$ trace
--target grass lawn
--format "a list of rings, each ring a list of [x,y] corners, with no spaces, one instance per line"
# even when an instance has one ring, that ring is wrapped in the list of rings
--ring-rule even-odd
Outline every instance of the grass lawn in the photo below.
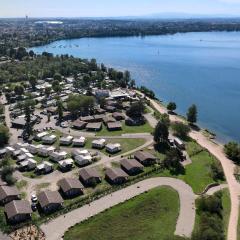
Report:
[[[219,161],[217,159],[206,150],[202,148],[195,142],[191,141],[187,143],[187,151],[192,161],[192,163],[186,166],[185,171],[185,175],[180,176],[180,178],[190,185],[195,193],[199,193],[203,191],[207,185],[216,182],[212,177],[210,173],[211,173],[211,169],[210,165],[215,161]]]
[[[173,239],[177,219],[179,211],[179,199],[176,191],[167,187],[159,187],[161,188],[156,188],[133,199],[127,202],[114,207],[100,214],[81,224],[78,224],[67,232],[64,237],[65,240],[109,240],[107,239],[116,240],[120,239],[143,240],[149,239],[154,240],[158,240]]]
[[[115,138],[113,139],[107,139],[107,143],[117,143],[121,144],[122,151],[112,155],[112,156],[116,155],[120,155],[127,152],[132,150],[138,147],[139,147],[145,143],[145,139],[137,138],[139,139],[125,138],[127,139]],[[90,149],[92,148],[92,144],[91,143],[93,139],[88,139],[86,143],[85,148]],[[104,154],[109,155],[109,153],[107,153],[105,149],[104,149],[100,151],[104,153]]]
[[[227,236],[227,232],[229,220],[231,208],[231,203],[229,190],[228,189],[224,189],[223,191],[222,189],[222,195],[223,193],[222,197],[223,213],[223,218],[224,228],[225,236]]]
[[[148,122],[143,125],[139,126],[127,126],[123,121],[122,123],[122,130],[116,131],[108,131],[105,125],[103,124],[102,130],[96,133],[97,136],[119,136],[123,134],[127,134],[144,133],[149,133],[153,132],[153,128],[150,126]]]

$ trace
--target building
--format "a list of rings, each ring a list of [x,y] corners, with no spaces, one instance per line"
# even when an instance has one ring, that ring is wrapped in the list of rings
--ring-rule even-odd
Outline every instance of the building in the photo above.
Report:
[[[84,168],[79,171],[79,178],[84,185],[88,186],[92,186],[96,185],[96,184],[101,182],[101,177],[97,170],[94,168]]]
[[[59,193],[58,191],[51,191],[47,190],[40,193],[39,193],[38,197],[38,201],[41,208],[45,213],[50,213],[55,211],[61,208],[63,203],[63,199]]]
[[[66,159],[58,162],[59,166],[59,168],[63,171],[68,171],[72,169],[73,167],[73,163],[75,162],[71,159]]]
[[[5,205],[4,210],[5,213],[8,221],[11,223],[18,223],[23,222],[32,218],[31,217],[32,210],[29,202],[25,200],[13,200]]]
[[[151,154],[151,153],[144,151],[139,151],[134,154],[134,158],[138,161],[143,165],[145,166],[149,166],[155,164],[156,162],[156,157]]]
[[[92,148],[101,149],[103,149],[105,147],[106,141],[105,139],[95,139],[97,140],[93,140],[92,143]]]
[[[38,148],[38,155],[42,157],[48,157],[51,153],[55,151],[55,147],[51,147],[53,146],[49,147],[42,147]]]
[[[41,141],[43,137],[47,136],[48,134],[48,132],[47,131],[39,133],[34,136],[34,140],[39,141]]]
[[[60,152],[52,152],[50,155],[50,160],[55,161],[53,162],[58,162],[62,160],[66,159],[67,155],[67,152],[63,151],[58,151]]]
[[[116,119],[110,116],[106,116],[103,120],[104,124],[107,125],[107,123],[112,122],[116,122]]]
[[[143,172],[144,166],[136,160],[134,159],[124,159],[119,163],[121,164],[121,168],[130,175],[136,175],[142,172]]]
[[[128,177],[128,174],[125,172],[120,168],[108,168],[105,173],[105,176],[106,180],[112,184],[121,184],[127,181]]]
[[[51,145],[55,143],[57,139],[58,138],[54,135],[49,135],[51,136],[46,136],[42,138],[42,143],[44,144]]]
[[[75,163],[80,167],[82,167],[88,165],[92,163],[92,156],[90,155],[78,155],[74,157]]]
[[[86,138],[85,137],[82,137],[78,138],[74,138],[73,141],[73,147],[84,147],[86,142]]]
[[[82,150],[78,149],[74,149],[72,152],[72,154],[73,158],[78,155],[83,155],[84,156],[91,155],[89,151],[86,149]]]
[[[72,136],[68,136],[66,137],[61,137],[60,140],[60,145],[67,145],[67,146],[72,144],[73,138]]]
[[[81,130],[85,129],[85,128],[87,124],[87,122],[84,122],[78,119],[72,123],[72,127],[76,129]]]
[[[102,122],[105,116],[105,114],[97,114],[93,116],[94,118],[94,122]]]
[[[64,195],[65,196],[69,198],[84,194],[83,193],[83,191],[84,187],[78,179],[70,178],[62,178],[58,183],[58,187],[59,185],[60,190]]]
[[[115,131],[122,130],[122,126],[121,122],[108,122],[107,125],[107,129],[110,131]]]
[[[94,122],[94,117],[92,116],[82,116],[84,117],[80,117],[80,119],[81,121],[89,123]]]
[[[43,147],[43,145],[34,145],[32,144],[28,146],[28,149],[31,154],[37,154],[40,147],[41,149]]]
[[[89,131],[100,131],[102,128],[102,123],[100,122],[92,122],[94,123],[91,122],[87,124],[86,129]]]
[[[47,174],[53,171],[53,164],[50,163],[46,161],[44,161],[44,162],[36,166],[36,172],[40,174]]]
[[[21,162],[20,165],[20,169],[23,171],[30,171],[35,169],[37,164],[37,163],[34,159],[30,158],[28,158],[28,159]]]
[[[15,186],[0,186],[0,202],[1,204],[5,204],[13,200],[18,200],[20,196],[20,192],[18,190]]]
[[[125,118],[124,114],[119,112],[114,112],[113,114],[112,112],[112,117],[118,121],[124,120]]]
[[[106,145],[106,151],[109,153],[113,154],[118,152],[121,151],[121,145],[118,143],[110,143]]]

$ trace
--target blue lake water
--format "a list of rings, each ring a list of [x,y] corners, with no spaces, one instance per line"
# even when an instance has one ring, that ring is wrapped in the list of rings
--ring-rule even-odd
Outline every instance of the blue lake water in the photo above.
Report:
[[[199,123],[202,127],[207,128],[217,133],[219,141],[225,142],[233,139],[240,141],[240,33],[234,32],[224,32],[218,33],[214,32],[212,33],[192,33],[161,36],[150,36],[142,38],[138,37],[92,38],[88,38],[57,41],[45,46],[33,48],[35,52],[39,53],[46,51],[56,54],[67,54],[83,58],[96,58],[98,62],[110,66],[123,70],[128,69],[138,85],[144,85],[154,90],[158,98],[164,102],[175,101],[178,107],[177,112],[184,115],[189,107],[193,102],[198,106],[199,114]]]

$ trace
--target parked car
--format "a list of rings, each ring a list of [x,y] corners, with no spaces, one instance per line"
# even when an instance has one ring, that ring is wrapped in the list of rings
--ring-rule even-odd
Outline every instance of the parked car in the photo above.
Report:
[[[34,203],[36,203],[38,200],[37,196],[34,194],[32,194],[31,197],[31,201]]]

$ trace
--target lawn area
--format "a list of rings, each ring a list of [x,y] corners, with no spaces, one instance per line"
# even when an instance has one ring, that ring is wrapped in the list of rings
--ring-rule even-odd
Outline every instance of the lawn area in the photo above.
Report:
[[[224,189],[223,191],[222,189],[222,195],[223,193],[222,197],[223,213],[223,218],[224,226],[225,236],[227,236],[227,232],[229,220],[231,208],[231,203],[229,190],[228,189]]]
[[[123,134],[127,134],[144,133],[150,133],[154,130],[153,129],[149,124],[148,122],[143,125],[139,126],[127,126],[123,121],[122,124],[122,130],[118,131],[108,131],[108,130],[104,124],[103,125],[102,130],[96,133],[97,136],[119,136]]]
[[[145,143],[145,139],[137,138],[138,139],[128,138],[124,139],[120,138],[115,138],[113,139],[107,139],[107,143],[117,143],[121,144],[122,151],[115,154],[112,156],[117,155],[119,155],[125,153],[134,149],[138,147],[139,147]],[[88,139],[85,146],[86,149],[90,149],[92,148],[92,144],[91,143],[93,139]],[[105,149],[104,149],[100,151],[107,155],[110,153],[107,153]]]
[[[81,224],[78,224],[67,232],[64,237],[65,240],[109,240],[107,239],[116,240],[120,239],[143,240],[149,239],[154,240],[158,240],[173,239],[177,219],[179,210],[179,199],[176,191],[167,187],[160,187],[154,189],[135,198],[106,211]]]
[[[190,185],[195,193],[199,193],[203,191],[207,185],[216,182],[212,177],[210,173],[211,173],[211,169],[210,165],[215,161],[219,161],[217,159],[206,150],[202,149],[196,142],[189,142],[187,145],[187,151],[190,156],[192,163],[186,166],[185,171],[185,175],[179,176],[180,178]]]

